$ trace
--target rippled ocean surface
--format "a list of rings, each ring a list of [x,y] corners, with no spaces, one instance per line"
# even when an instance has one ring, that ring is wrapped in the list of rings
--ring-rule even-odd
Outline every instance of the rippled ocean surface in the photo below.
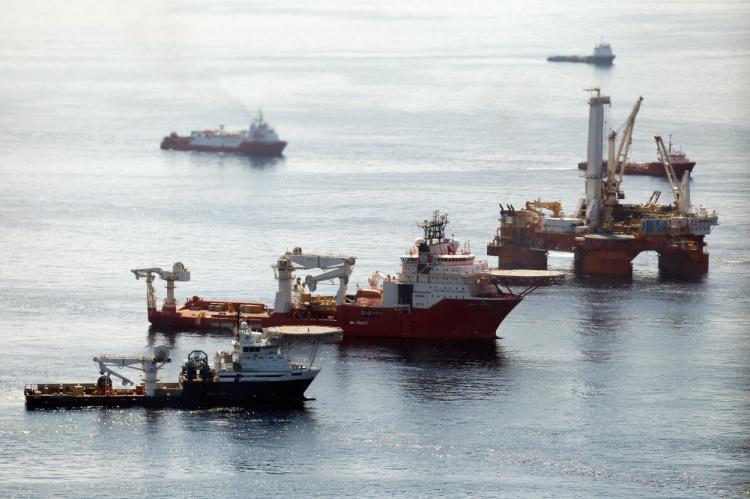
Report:
[[[555,2],[551,1],[329,2],[6,2],[0,25],[0,478],[3,496],[337,496],[680,497],[743,496],[750,488],[750,229],[747,200],[750,189],[750,8],[747,2]],[[721,225],[709,236],[710,272],[700,283],[661,282],[655,254],[636,258],[632,284],[601,286],[569,279],[529,296],[500,326],[496,343],[478,345],[349,340],[321,349],[321,374],[306,392],[312,399],[299,411],[200,411],[98,410],[26,412],[22,386],[35,381],[95,381],[94,354],[140,353],[158,344],[172,345],[172,359],[161,378],[173,379],[188,351],[226,349],[228,335],[148,331],[143,281],[136,281],[128,269],[185,262],[194,280],[177,287],[180,301],[191,295],[272,302],[275,286],[270,264],[291,247],[356,255],[353,282],[363,283],[374,270],[395,274],[402,253],[420,233],[414,224],[438,208],[450,214],[449,230],[481,256],[496,231],[499,201],[519,206],[531,198],[558,199],[571,212],[584,189],[576,163],[586,157],[587,88],[598,85],[613,98],[607,124],[618,128],[640,94],[645,98],[636,126],[632,157],[643,161],[655,158],[654,133],[669,134],[697,164],[691,185],[693,204],[719,210]],[[234,156],[160,151],[159,140],[171,131],[244,126],[259,107],[289,144],[283,160],[262,162]],[[618,55],[612,68],[546,63],[547,55],[586,53],[604,37]],[[657,189],[666,200],[670,187],[663,179],[626,177],[627,201],[643,202]],[[549,267],[570,272],[573,256],[553,252]]]

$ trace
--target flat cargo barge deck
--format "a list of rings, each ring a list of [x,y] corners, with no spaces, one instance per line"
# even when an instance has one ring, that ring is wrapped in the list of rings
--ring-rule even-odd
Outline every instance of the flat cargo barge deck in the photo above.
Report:
[[[34,384],[26,385],[24,391],[27,409],[42,409],[96,407],[176,407],[182,405],[182,390],[178,383],[158,383],[156,387],[156,393],[154,397],[146,397],[143,387],[127,388],[106,390],[100,387],[95,383],[64,383],[62,384]]]

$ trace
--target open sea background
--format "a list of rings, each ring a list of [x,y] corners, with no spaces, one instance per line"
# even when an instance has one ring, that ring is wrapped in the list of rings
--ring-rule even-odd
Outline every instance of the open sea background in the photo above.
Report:
[[[325,0],[318,2],[214,2],[6,1],[0,25],[0,496],[350,496],[675,497],[744,496],[750,488],[750,215],[750,6],[749,2],[542,0],[438,2]],[[22,389],[27,382],[96,380],[95,353],[141,353],[155,345],[170,344],[174,351],[161,379],[173,379],[190,349],[226,349],[229,335],[148,332],[143,284],[128,269],[185,262],[194,280],[179,286],[177,295],[272,301],[276,283],[269,265],[292,246],[357,255],[353,281],[363,283],[373,271],[398,272],[399,257],[420,234],[414,223],[439,208],[450,213],[450,231],[482,257],[497,227],[498,202],[520,205],[533,198],[558,199],[571,212],[584,189],[576,163],[586,157],[587,88],[596,85],[613,97],[607,123],[618,128],[639,95],[644,95],[631,158],[654,160],[653,134],[669,135],[698,163],[691,183],[693,204],[719,210],[721,225],[709,236],[710,272],[700,283],[660,282],[655,254],[638,256],[630,285],[596,286],[569,277],[564,285],[540,290],[526,299],[501,325],[497,342],[481,345],[362,341],[322,347],[322,372],[306,393],[314,398],[300,411],[196,411],[101,410],[26,412]],[[160,151],[163,135],[224,124],[231,130],[246,126],[258,107],[289,143],[283,160],[264,162],[233,156]],[[549,54],[587,53],[603,36],[618,55],[612,68],[545,62]],[[625,177],[628,202],[643,202],[657,189],[668,203],[669,187],[664,179]],[[571,272],[572,255],[552,253],[549,268]]]

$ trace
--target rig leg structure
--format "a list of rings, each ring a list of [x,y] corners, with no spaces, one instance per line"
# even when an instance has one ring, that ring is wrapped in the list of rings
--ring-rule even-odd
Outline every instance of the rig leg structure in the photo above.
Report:
[[[661,239],[635,238],[637,239],[617,238],[601,236],[587,236],[584,242],[574,248],[576,272],[585,276],[603,277],[607,276],[627,278],[632,277],[632,261],[641,251],[656,251],[659,256],[659,270],[662,277],[686,280],[695,280],[709,271],[709,256],[703,249],[705,245],[701,238],[689,239],[671,239],[666,242]]]
[[[668,244],[659,253],[659,269],[660,273],[663,277],[687,280],[693,280],[701,277],[709,271],[709,254],[703,251],[704,242],[700,241],[681,241]]]
[[[606,276],[627,279],[632,278],[632,260],[640,253],[640,249],[635,247],[632,240],[628,239],[601,238],[586,238],[585,242],[577,246],[574,250],[574,261],[575,271],[579,274],[586,276],[602,277]]]

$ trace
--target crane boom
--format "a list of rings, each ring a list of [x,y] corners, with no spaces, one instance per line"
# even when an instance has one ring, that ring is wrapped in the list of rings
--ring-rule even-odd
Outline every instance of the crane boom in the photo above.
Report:
[[[541,198],[533,201],[526,201],[526,209],[534,212],[538,214],[543,213],[538,210],[541,208],[551,210],[554,218],[560,217],[562,213],[562,207],[560,201],[541,201]]]
[[[293,253],[287,253],[285,256],[286,259],[294,264],[296,269],[327,269],[341,266],[348,260],[353,259],[353,257],[345,256],[334,256],[313,254]]]
[[[635,120],[640,108],[643,98],[641,95],[636,102],[630,114],[627,119],[623,132],[623,136],[617,151],[616,159],[617,163],[617,174],[616,174],[618,186],[621,183],[624,170],[632,143],[632,137],[635,124]]]
[[[620,198],[620,187],[632,143],[632,137],[636,118],[643,100],[641,95],[634,105],[624,125],[620,142],[615,154],[613,154],[612,147],[617,133],[613,131],[609,134],[610,148],[608,156],[606,192],[605,197],[610,203],[614,200]]]
[[[132,269],[131,271],[135,276],[137,280],[143,277],[147,278],[152,275],[157,275],[162,279],[168,281],[170,280],[175,281],[190,281],[190,271],[180,262],[175,262],[171,271],[160,268],[146,268]]]
[[[351,272],[351,266],[345,265],[316,276],[308,275],[305,279],[305,285],[312,293],[316,290],[318,282],[337,278],[343,278],[347,280]]]
[[[657,146],[657,153],[661,162],[664,164],[665,172],[671,188],[675,201],[675,205],[679,213],[686,215],[690,213],[690,204],[689,177],[687,172],[683,174],[683,178],[678,182],[677,176],[673,167],[668,153],[664,145],[661,135],[654,136]]]
[[[100,362],[99,371],[100,369],[100,374],[105,375],[103,374],[114,376],[122,380],[122,385],[134,385],[133,381],[121,374],[104,365]]]

